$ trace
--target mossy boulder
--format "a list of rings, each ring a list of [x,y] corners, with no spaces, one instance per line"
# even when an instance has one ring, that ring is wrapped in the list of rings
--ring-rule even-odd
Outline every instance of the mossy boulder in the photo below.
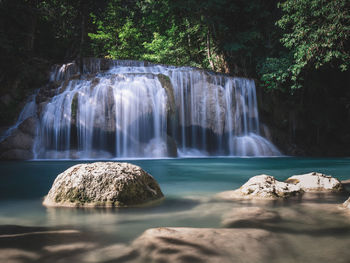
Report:
[[[61,207],[122,207],[142,205],[163,198],[163,194],[158,184],[154,178],[138,166],[129,163],[107,162],[97,162],[88,164],[79,164],[72,167],[60,174],[56,178],[50,191],[43,201],[43,205],[48,206]]]

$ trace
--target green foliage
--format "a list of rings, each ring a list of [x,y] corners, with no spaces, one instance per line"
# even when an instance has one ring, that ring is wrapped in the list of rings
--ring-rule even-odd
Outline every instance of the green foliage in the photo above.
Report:
[[[277,21],[277,25],[282,29],[283,33],[281,41],[286,48],[289,49],[293,56],[293,60],[287,61],[283,57],[279,57],[272,59],[266,59],[263,69],[260,73],[265,84],[271,88],[282,86],[289,82],[291,90],[302,87],[304,76],[313,70],[317,70],[324,66],[329,67],[338,67],[340,71],[345,71],[349,69],[350,61],[350,2],[346,0],[328,1],[330,0],[288,0],[279,4],[283,12],[281,19]],[[281,66],[285,70],[281,70],[277,65]]]
[[[258,72],[261,76],[261,80],[265,87],[269,89],[277,89],[284,91],[284,87],[286,87],[290,82],[292,74],[291,66],[293,61],[292,55],[287,53],[288,54],[283,54],[278,58],[273,58],[267,57],[263,62],[258,65]]]

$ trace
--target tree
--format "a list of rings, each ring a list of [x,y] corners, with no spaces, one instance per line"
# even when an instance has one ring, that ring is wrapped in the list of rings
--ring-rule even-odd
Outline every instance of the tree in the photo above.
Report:
[[[283,86],[287,83],[294,89],[302,87],[304,78],[310,71],[317,70],[323,67],[337,68],[341,71],[345,71],[349,70],[350,60],[350,2],[347,0],[287,0],[279,5],[283,13],[281,19],[277,21],[277,25],[282,29],[283,33],[281,40],[283,44],[289,51],[290,55],[285,55],[278,58],[267,58],[264,64],[260,69],[263,82],[269,87]],[[277,62],[284,69],[282,73],[278,68],[273,66],[277,63],[271,63],[272,61]],[[293,57],[287,60],[284,57]]]

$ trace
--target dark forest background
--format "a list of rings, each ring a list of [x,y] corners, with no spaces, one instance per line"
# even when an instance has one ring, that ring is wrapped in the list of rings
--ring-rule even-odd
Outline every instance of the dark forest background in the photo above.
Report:
[[[102,57],[114,59],[126,59],[145,60],[157,63],[192,66],[237,76],[255,78],[257,86],[261,119],[270,129],[270,138],[287,154],[328,156],[333,155],[350,155],[350,0],[288,0],[279,2],[271,0],[119,0],[49,0],[45,1],[31,0],[0,0],[0,126],[5,127],[14,122],[27,96],[47,81],[49,68],[52,64],[69,62],[73,60],[79,63],[83,57]]]

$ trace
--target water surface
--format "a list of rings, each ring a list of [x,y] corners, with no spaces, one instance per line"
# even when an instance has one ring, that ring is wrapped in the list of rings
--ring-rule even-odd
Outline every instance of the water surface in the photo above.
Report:
[[[80,260],[84,249],[101,247],[113,244],[128,244],[149,228],[165,226],[174,227],[208,227],[221,228],[223,215],[239,207],[257,205],[244,202],[229,202],[219,201],[212,198],[216,193],[237,188],[246,182],[252,176],[263,173],[275,176],[279,180],[284,180],[290,176],[315,171],[334,176],[341,180],[350,178],[350,159],[274,158],[200,158],[190,159],[127,160],[129,162],[138,165],[154,176],[159,183],[166,198],[160,205],[144,208],[98,209],[46,208],[41,205],[43,196],[48,192],[56,176],[69,167],[82,161],[46,161],[0,162],[0,249],[17,249],[29,251],[44,261],[50,261],[61,255],[48,250],[47,245],[67,244],[71,242],[76,243],[80,240],[86,242],[78,249],[70,249],[67,257],[76,257]],[[321,196],[317,198],[278,203],[257,204],[279,213],[284,220],[276,224],[267,224],[264,228],[277,233],[296,251],[300,250],[305,257],[298,259],[310,262],[326,262],[338,253],[338,262],[346,262],[350,254],[341,249],[346,245],[350,246],[350,217],[338,207],[348,196],[343,194]],[[10,234],[37,231],[41,229],[67,229],[79,231],[72,239],[62,238],[33,239],[32,247],[27,244],[32,239],[28,235],[25,242],[5,235]],[[317,253],[319,246],[327,244],[327,251]],[[31,262],[27,256],[21,262]],[[32,229],[13,227],[15,226],[32,227]]]

